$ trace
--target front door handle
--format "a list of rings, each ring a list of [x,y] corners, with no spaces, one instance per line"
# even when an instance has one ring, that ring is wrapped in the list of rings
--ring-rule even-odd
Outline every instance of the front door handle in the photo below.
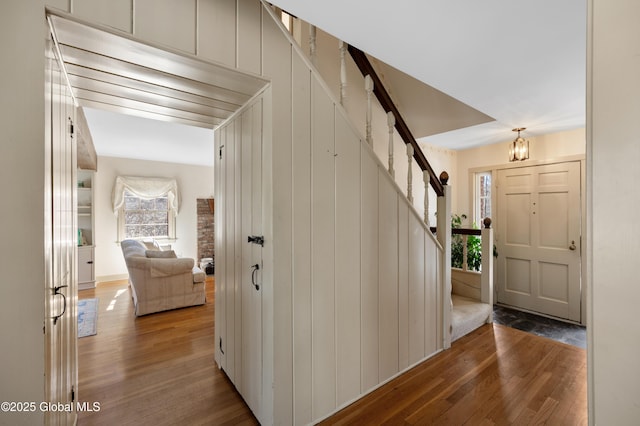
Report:
[[[577,247],[576,248],[575,242],[576,241],[572,240],[571,245],[569,247],[570,250],[575,251]]]

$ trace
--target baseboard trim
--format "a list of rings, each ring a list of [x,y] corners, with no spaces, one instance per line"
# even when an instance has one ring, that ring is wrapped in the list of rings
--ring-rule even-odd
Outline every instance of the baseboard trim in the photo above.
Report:
[[[96,280],[98,283],[103,282],[115,281],[126,280],[129,278],[128,274],[116,274],[114,275],[108,275],[104,276],[96,277]]]
[[[78,286],[78,290],[82,290],[93,289],[96,287],[96,283],[94,282],[86,282],[84,283],[79,283]]]

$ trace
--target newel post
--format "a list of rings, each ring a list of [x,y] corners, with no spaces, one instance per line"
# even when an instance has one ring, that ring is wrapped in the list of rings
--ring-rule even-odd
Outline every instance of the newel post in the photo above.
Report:
[[[451,348],[452,323],[451,325],[452,310],[451,287],[451,187],[447,185],[449,177],[447,172],[443,171],[440,175],[440,181],[443,186],[444,195],[437,198],[437,238],[443,249],[442,261],[440,266],[441,270],[439,275],[441,279],[439,288],[440,292],[439,296],[442,324],[442,344],[444,349]]]
[[[488,217],[483,220],[483,227],[481,233],[482,242],[481,243],[482,254],[481,273],[481,302],[489,304],[491,308],[487,323],[492,323],[493,319],[493,307],[494,285],[493,275],[494,269],[493,244],[493,230],[491,227],[492,220]]]

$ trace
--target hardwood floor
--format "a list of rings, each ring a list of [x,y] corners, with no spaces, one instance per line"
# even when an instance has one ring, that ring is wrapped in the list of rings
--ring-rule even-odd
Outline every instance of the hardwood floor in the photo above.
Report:
[[[382,424],[459,425],[492,425],[519,424],[580,425],[587,424],[586,350],[500,325],[493,324],[484,326],[455,342],[451,349],[437,355],[336,414],[322,423],[328,425]]]
[[[79,413],[78,425],[219,425],[254,425],[258,423],[229,380],[217,367],[214,360],[214,280],[207,279],[207,304],[138,317],[133,315],[133,305],[126,281],[100,283],[95,290],[79,291],[79,298],[99,297],[98,334],[78,339],[79,377],[78,400],[82,402],[100,402],[100,412]]]
[[[214,363],[214,281],[207,282],[207,303],[203,306],[176,310],[135,318],[129,290],[125,281],[99,284],[98,289],[80,291],[80,298],[99,297],[98,335],[79,338],[79,402],[100,402],[100,412],[80,413],[78,425],[215,425],[258,424],[231,383]],[[582,349],[499,325],[486,325],[454,343],[451,349],[437,355],[324,421],[323,424],[357,425],[396,424],[486,425],[518,424],[587,425],[586,386],[586,352]]]

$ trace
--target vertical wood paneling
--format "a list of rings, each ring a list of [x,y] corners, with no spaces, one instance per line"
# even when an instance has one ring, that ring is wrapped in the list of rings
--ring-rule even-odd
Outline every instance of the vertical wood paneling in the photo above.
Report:
[[[293,389],[295,418],[297,423],[307,424],[312,422],[312,376],[311,311],[311,148],[311,73],[299,56],[293,56],[292,80],[292,131],[294,143],[292,147],[293,165],[293,283],[293,346],[294,352],[293,359],[294,377]]]
[[[161,44],[190,53],[196,54],[196,0],[135,0],[134,5],[134,25],[133,34],[141,39]]]
[[[237,4],[238,12],[238,16],[237,23],[238,27],[237,34],[237,67],[242,70],[249,71],[257,74],[261,74],[261,62],[262,58],[261,49],[261,26],[259,25],[262,11],[260,3],[255,1],[250,1],[238,0]]]
[[[415,214],[410,213],[409,216],[409,364],[415,363],[423,358],[425,353],[425,346],[424,342],[425,336],[425,308],[424,304],[425,296],[425,290],[424,286],[425,280],[425,266],[424,228],[421,224]]]
[[[360,289],[360,202],[359,198],[360,188],[360,140],[341,113],[337,111],[335,136],[336,150],[336,227],[335,231],[336,289],[336,327],[337,373],[337,404],[340,405],[355,398],[360,394],[361,368],[360,336],[361,330]]]
[[[56,8],[70,13],[71,11],[71,1],[69,0],[46,0],[45,3],[48,6],[52,6]]]
[[[197,32],[198,48],[198,56],[220,62],[230,66],[236,66],[236,47],[237,43],[236,38],[236,18],[236,0],[198,0]],[[248,2],[240,0],[239,3],[248,3],[255,4],[255,2]]]
[[[124,31],[131,34],[133,30],[133,18],[132,14],[133,6],[133,0],[111,0],[108,2],[101,0],[73,0],[73,8],[72,13],[86,20],[98,23]]]
[[[312,348],[313,414],[317,417],[329,412],[336,407],[336,361],[335,338],[335,188],[334,105],[317,80],[313,78],[311,83],[312,121],[311,126],[312,132],[312,178],[311,182],[312,218],[312,277]]]
[[[398,332],[398,261],[398,195],[392,183],[387,177],[387,170],[378,167],[379,195],[378,203],[379,217],[378,225],[379,229],[378,262],[379,282],[379,376],[381,380],[391,377],[398,372],[398,351],[399,347]]]
[[[243,242],[242,233],[242,223],[245,215],[250,215],[250,212],[243,209],[242,190],[243,171],[242,164],[243,129],[243,115],[239,119],[234,121],[233,128],[235,139],[232,147],[234,151],[234,161],[233,165],[234,177],[234,191],[235,195],[234,202],[235,217],[234,230],[234,237],[235,251],[234,255],[235,275],[233,294],[234,304],[235,335],[234,342],[235,346],[234,353],[235,377],[234,382],[238,387],[242,382],[242,357],[243,353],[242,338],[243,327],[242,314],[242,287],[245,277],[243,270],[247,265],[242,256],[243,252],[242,249],[246,242],[246,235]]]
[[[225,129],[226,134],[225,143],[224,154],[226,165],[225,169],[226,175],[226,214],[225,223],[226,233],[225,237],[226,249],[226,272],[225,295],[226,340],[223,344],[227,351],[225,372],[235,384],[235,356],[234,351],[236,347],[235,340],[235,287],[236,275],[235,262],[236,258],[235,251],[235,225],[237,218],[237,213],[235,210],[235,151],[235,123],[231,123]]]
[[[263,74],[271,79],[272,99],[272,204],[277,211],[273,215],[272,231],[274,236],[273,247],[273,295],[274,359],[274,380],[277,391],[274,395],[274,412],[278,414],[278,421],[284,424],[293,424],[293,377],[292,272],[293,268],[292,257],[292,143],[291,86],[291,45],[283,36],[280,30],[269,14],[263,11],[263,51],[270,53],[263,56]]]
[[[437,332],[438,328],[437,309],[437,259],[436,252],[437,248],[433,239],[426,233],[424,233],[425,251],[424,264],[425,272],[425,300],[424,304],[425,316],[425,356],[432,354],[437,350]]]
[[[237,263],[240,268],[238,296],[240,300],[241,318],[241,330],[239,334],[241,345],[236,345],[236,350],[241,357],[239,363],[236,357],[236,364],[241,366],[241,373],[237,380],[238,388],[250,407],[256,402],[254,394],[256,387],[253,383],[255,376],[251,370],[253,366],[250,358],[255,356],[253,344],[255,329],[251,326],[254,322],[252,300],[253,287],[251,281],[252,250],[253,245],[248,243],[246,239],[248,235],[252,235],[252,197],[253,193],[252,178],[253,171],[252,156],[252,132],[253,124],[252,109],[248,109],[241,114],[240,123],[241,128],[240,135],[240,155],[236,164],[241,171],[239,216],[241,229],[240,234],[239,251],[241,258]]]
[[[259,264],[261,269],[255,275],[260,287],[257,291],[251,284],[251,276],[243,286],[250,289],[250,308],[252,323],[249,353],[245,355],[250,363],[249,373],[252,377],[247,382],[251,388],[250,397],[252,401],[251,408],[260,421],[264,422],[264,401],[263,388],[264,348],[263,344],[264,334],[263,305],[263,296],[265,289],[263,274],[265,264],[263,262],[263,247],[251,244],[251,257],[249,265]],[[252,181],[251,204],[251,234],[265,236],[265,231],[263,220],[263,206],[264,202],[262,188],[264,178],[263,171],[263,98],[257,100],[251,109],[251,177]],[[243,244],[247,244],[246,239]]]
[[[220,367],[226,369],[226,363],[224,351],[224,345],[221,349],[221,343],[226,344],[226,319],[225,315],[226,299],[226,284],[227,280],[226,273],[226,220],[227,216],[226,201],[226,165],[225,156],[218,156],[222,146],[226,144],[226,133],[225,128],[216,130],[214,135],[215,145],[215,201],[218,220],[215,221],[216,268],[216,307],[215,311],[216,353],[216,359]]]
[[[408,204],[400,200],[398,204],[398,292],[399,328],[398,337],[399,369],[401,370],[409,366],[409,283],[409,252],[408,221],[409,209]]]
[[[365,391],[379,383],[378,367],[379,333],[378,299],[379,295],[378,284],[378,271],[376,266],[378,262],[378,166],[367,146],[361,145],[361,262],[361,285],[362,327],[361,342],[362,364],[362,376],[361,391]]]

